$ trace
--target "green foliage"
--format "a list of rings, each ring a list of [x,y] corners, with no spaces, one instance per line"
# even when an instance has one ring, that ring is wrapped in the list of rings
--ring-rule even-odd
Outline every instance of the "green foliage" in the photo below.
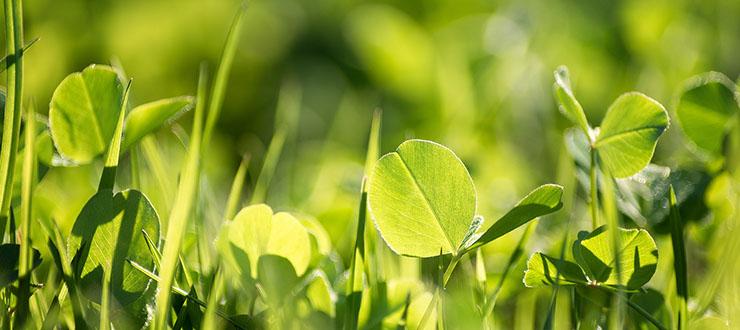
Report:
[[[591,130],[582,107],[575,97],[571,87],[571,84],[568,69],[564,66],[559,66],[554,73],[555,81],[553,88],[556,99],[558,103],[560,112],[587,135],[589,135]]]
[[[737,86],[728,78],[719,72],[710,72],[691,78],[685,84],[678,98],[675,113],[684,133],[694,145],[710,155],[715,157],[721,155],[724,138],[733,123],[731,119],[739,115]]]
[[[74,270],[76,279],[83,293],[88,299],[99,303],[101,299],[101,286],[110,286],[113,299],[117,310],[123,309],[135,315],[140,315],[143,308],[154,295],[154,285],[150,285],[150,280],[125,261],[130,260],[150,269],[155,265],[142,232],[146,232],[148,236],[158,242],[160,230],[159,217],[149,201],[140,191],[128,190],[114,194],[109,190],[102,190],[95,194],[87,203],[78,216],[71,233],[68,250],[70,255],[79,254],[79,259]],[[106,272],[110,273],[109,282],[104,281]]]
[[[536,287],[550,285],[587,285],[588,281],[582,269],[575,263],[554,258],[538,252],[531,255],[527,263],[527,269],[524,274],[524,284],[529,287]]]
[[[275,256],[280,257],[287,261],[292,268],[292,274],[302,275],[307,269],[311,256],[311,248],[308,231],[297,219],[288,213],[282,212],[274,214],[269,206],[261,204],[246,207],[237,213],[233,220],[222,227],[218,243],[219,249],[228,262],[243,276],[250,276],[254,279],[258,277],[260,260],[264,256]],[[283,262],[270,259],[267,263],[276,265],[284,268]]]
[[[618,228],[618,242],[619,250],[615,251],[605,226],[601,227],[588,234],[581,233],[578,240],[573,244],[573,256],[585,272],[593,284],[626,289],[636,289],[648,282],[655,272],[658,258],[658,251],[655,243],[647,231],[640,229],[628,229]],[[616,262],[621,262],[618,269]],[[614,258],[616,253],[620,259]]]
[[[87,163],[97,156],[105,152],[113,136],[119,114],[122,110],[121,106],[123,87],[114,69],[108,66],[100,65],[90,65],[81,72],[72,73],[61,82],[52,96],[49,113],[51,135],[57,149],[62,156],[78,163]]]
[[[399,254],[418,257],[428,257],[439,255],[440,251],[445,254],[457,254],[472,222],[476,211],[476,195],[472,180],[461,160],[450,150],[436,143],[422,140],[411,140],[403,143],[393,152],[381,157],[377,162],[369,179],[368,198],[368,206],[377,227],[389,247]]]
[[[563,187],[553,184],[549,184],[538,187],[517,203],[514,207],[498,220],[470,246],[467,250],[486,244],[506,234],[536,218],[545,215],[558,211],[562,206],[562,201]]]
[[[126,118],[121,149],[126,150],[143,137],[159,128],[165,124],[174,120],[181,114],[192,107],[194,102],[194,98],[190,96],[179,96],[181,97],[168,98],[140,105],[132,109]]]
[[[550,257],[541,253],[535,253],[529,259],[524,279],[525,284],[531,287],[556,284],[597,286],[620,290],[634,290],[638,289],[648,282],[655,272],[658,260],[657,247],[651,236],[644,230],[617,228],[617,235],[619,250],[615,251],[610,238],[610,232],[605,225],[589,233],[581,232],[578,239],[573,243],[573,253],[576,263]],[[619,267],[617,267],[615,255],[619,256]]]
[[[0,148],[0,329],[172,328],[307,329],[584,328],[736,328],[740,321],[740,288],[734,275],[740,272],[740,180],[740,120],[738,82],[712,71],[680,83],[698,67],[718,67],[736,75],[734,57],[740,36],[733,19],[739,4],[725,1],[705,10],[665,1],[630,1],[611,4],[538,3],[490,4],[475,1],[334,6],[337,0],[314,2],[251,2],[238,8],[233,3],[165,0],[96,3],[93,12],[80,0],[41,3],[5,0],[0,99],[2,122]],[[158,99],[158,95],[189,95],[196,77],[192,64],[209,60],[230,17],[231,26],[211,80],[203,63],[194,95]],[[673,134],[656,145],[670,125],[666,111],[657,101],[674,98],[671,109],[685,134]],[[380,160],[381,136],[391,141],[410,139]],[[44,40],[24,43],[24,15]],[[549,75],[547,63],[564,62],[583,73],[572,81],[565,65]],[[111,58],[111,65],[94,65],[65,77],[91,58]],[[445,147],[416,136],[449,141],[460,157]],[[621,93],[634,86],[651,91],[651,98],[637,92]],[[555,104],[563,115],[562,121],[545,111]],[[565,149],[558,133],[561,124],[572,126],[565,131]],[[133,91],[121,63],[138,82]],[[263,201],[288,212],[275,213]],[[544,88],[551,84],[556,104]],[[519,192],[538,187],[519,200]],[[555,18],[570,16],[569,25]]]
[[[599,133],[593,145],[604,165],[612,175],[618,178],[630,176],[647,166],[652,158],[658,139],[669,124],[667,112],[658,102],[640,93],[633,92],[620,95],[609,108],[601,125]]]
[[[554,88],[556,100],[562,113],[580,128],[586,137],[592,150],[598,153],[601,163],[614,177],[621,178],[633,175],[649,164],[652,158],[659,137],[669,126],[668,114],[662,105],[653,99],[641,93],[633,92],[622,94],[609,107],[599,129],[593,132],[588,125],[583,110],[571,91],[567,68],[561,67],[555,71],[555,83]]]

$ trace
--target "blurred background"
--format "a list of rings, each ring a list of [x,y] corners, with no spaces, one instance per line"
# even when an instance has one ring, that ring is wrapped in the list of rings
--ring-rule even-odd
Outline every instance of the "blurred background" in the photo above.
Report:
[[[321,0],[251,0],[219,123],[206,162],[207,179],[202,197],[210,201],[205,211],[220,214],[242,154],[252,155],[248,187],[253,186],[266,149],[280,120],[275,114],[281,86],[294,86],[301,96],[296,125],[290,128],[266,200],[274,209],[300,212],[315,217],[323,224],[344,261],[348,259],[370,124],[374,109],[382,109],[381,153],[389,152],[407,138],[431,139],[448,146],[462,158],[473,176],[478,193],[478,212],[488,219],[485,228],[524,194],[540,184],[562,180],[557,173],[563,152],[563,131],[570,126],[557,112],[552,94],[553,70],[559,65],[568,65],[576,94],[592,124],[597,126],[611,102],[621,93],[636,90],[655,98],[671,112],[674,98],[685,78],[710,70],[723,72],[735,81],[740,73],[740,0],[519,1],[431,0],[383,1]],[[36,100],[40,112],[48,112],[47,104],[55,87],[67,75],[95,62],[120,64],[133,81],[131,104],[139,104],[167,97],[194,93],[199,63],[207,62],[213,74],[231,21],[240,5],[238,0],[25,0],[26,39],[41,38],[26,55],[26,94]],[[700,161],[685,147],[679,125],[673,125],[659,143],[654,163],[673,167]],[[502,267],[519,235],[509,235],[487,249],[487,266],[492,274]],[[143,190],[152,198],[160,215],[168,213],[166,193],[158,192],[163,182],[144,182]],[[183,150],[175,147],[176,136],[168,129],[157,136],[165,158],[178,160]],[[96,175],[89,175],[90,187],[77,198],[67,196],[64,213],[72,219],[94,188]],[[528,251],[551,245],[546,228],[540,228]],[[179,161],[171,161],[168,171],[173,190]],[[178,124],[189,130],[190,114],[185,114]],[[207,225],[213,233],[220,223],[217,216]],[[574,205],[572,218],[578,218],[585,211]],[[61,175],[57,186],[69,181]]]

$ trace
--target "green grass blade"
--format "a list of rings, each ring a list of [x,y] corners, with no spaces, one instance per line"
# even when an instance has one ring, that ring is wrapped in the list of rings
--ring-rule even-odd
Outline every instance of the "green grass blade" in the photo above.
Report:
[[[3,148],[0,148],[0,223],[5,223],[10,214],[15,163],[20,135],[20,129],[23,93],[23,59],[20,52],[23,45],[23,23],[22,4],[21,0],[5,0],[5,16],[6,48],[13,61],[7,61],[6,83],[7,91],[3,123],[2,142]]]
[[[232,23],[222,52],[218,69],[215,76],[210,95],[210,102],[208,108],[208,113],[203,132],[203,145],[208,145],[210,141],[214,127],[219,117],[222,104],[224,99],[230,71],[236,52],[242,29],[243,22],[247,6],[245,1],[238,11]]]
[[[630,307],[647,320],[657,328],[660,330],[665,330],[669,329],[665,326],[659,321],[653,317],[650,313],[646,311],[641,307],[637,304],[628,299],[625,299],[629,307]]]
[[[683,224],[677,206],[676,195],[672,184],[669,191],[670,211],[671,235],[672,247],[674,256],[673,261],[674,271],[676,282],[676,301],[678,305],[674,313],[674,319],[679,329],[687,329],[688,317],[689,316],[687,307],[688,297],[688,284],[687,267],[686,252],[684,242],[684,233]]]
[[[142,234],[144,238],[155,265],[156,269],[161,269],[161,254],[158,250],[157,248],[157,244],[153,241],[146,231],[142,229]]]
[[[223,278],[223,274],[219,268],[216,268],[211,289],[208,298],[204,316],[202,322],[201,328],[206,330],[217,329],[216,317],[218,309],[218,304],[222,296],[225,289],[225,283]]]
[[[364,234],[366,221],[367,193],[365,190],[365,185],[363,180],[359,205],[357,228],[355,244],[353,250],[349,270],[349,274],[346,291],[346,296],[348,301],[343,325],[343,329],[357,329],[360,306],[362,301],[363,285],[363,263],[365,251]]]
[[[249,165],[251,158],[250,154],[244,154],[233,180],[228,199],[227,198],[226,208],[223,219],[230,220],[235,216],[240,204],[243,187]]]
[[[0,73],[4,72],[7,68],[7,67],[13,63],[11,62],[15,60],[13,54],[12,54],[4,56],[1,60],[0,58]],[[37,42],[40,38],[36,37],[25,45],[19,52],[21,56],[23,56],[27,50]]]
[[[532,234],[534,226],[531,222],[526,228],[519,240],[514,250],[511,254],[496,286],[491,294],[486,299],[486,303],[483,310],[484,312],[483,319],[487,319],[492,313],[498,296],[510,271],[518,262],[521,257],[524,253],[524,249]]]
[[[29,316],[31,270],[33,267],[33,249],[31,245],[32,211],[32,206],[33,192],[36,168],[35,140],[36,134],[36,124],[35,111],[32,105],[27,107],[26,112],[25,143],[25,148],[23,157],[22,178],[21,189],[20,252],[18,272],[19,278],[19,291],[15,316],[15,324],[19,326],[24,324]]]
[[[180,249],[191,213],[195,209],[194,205],[196,201],[199,179],[199,175],[203,122],[205,108],[204,104],[206,89],[206,68],[201,65],[192,133],[184,167],[172,211],[169,218],[162,262],[161,277],[156,298],[156,306],[157,310],[153,324],[154,329],[163,330],[167,327],[171,300],[170,293],[177,269]]]
[[[171,292],[186,298],[193,302],[201,307],[207,307],[207,303],[203,301],[191,294],[187,291],[183,289],[176,286],[171,286]],[[148,277],[152,280],[156,282],[161,283],[162,279],[158,276],[144,267],[132,260],[127,260],[128,263],[137,270]],[[223,318],[228,321],[237,328],[242,329],[244,328],[241,325],[233,320],[224,312],[220,310],[216,309],[215,313]]]
[[[285,142],[289,134],[293,132],[296,127],[301,106],[301,89],[294,83],[290,82],[286,82],[281,89],[280,95],[277,106],[275,124],[275,130],[272,138],[264,158],[263,165],[254,188],[250,204],[262,203],[266,200],[268,188],[273,177]]]
[[[130,79],[125,87],[121,105],[121,109],[114,133],[107,152],[106,157],[105,164],[99,185],[98,190],[109,189],[114,189],[116,175],[120,154],[120,150],[126,110],[127,102],[132,80]]]

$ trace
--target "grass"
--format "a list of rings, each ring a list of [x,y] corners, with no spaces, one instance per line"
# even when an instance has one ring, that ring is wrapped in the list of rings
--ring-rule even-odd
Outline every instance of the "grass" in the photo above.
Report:
[[[493,18],[463,22],[439,31],[431,34],[407,13],[382,4],[356,8],[348,20],[350,44],[364,53],[313,53],[314,45],[282,49],[271,18],[286,30],[313,23],[313,13],[294,6],[291,18],[272,16],[290,5],[243,4],[234,11],[214,76],[210,80],[206,64],[201,64],[193,94],[128,106],[148,93],[124,78],[122,66],[93,65],[64,78],[51,98],[48,117],[24,96],[24,78],[44,77],[34,64],[24,77],[24,58],[46,44],[37,38],[25,44],[22,1],[4,0],[6,55],[0,62],[6,83],[0,153],[0,257],[0,328],[155,328],[455,329],[460,328],[635,328],[680,329],[737,326],[739,242],[736,238],[740,192],[737,147],[740,142],[740,108],[737,83],[717,71],[692,78],[676,71],[686,83],[676,90],[670,108],[639,92],[603,93],[582,66],[591,64],[569,51],[578,70],[572,82],[566,67],[557,67],[546,105],[561,112],[517,113],[524,93],[539,108],[532,82],[512,68],[480,86],[491,55],[508,64],[510,54],[488,44],[484,51],[474,50],[470,29],[486,22],[486,39],[501,29],[529,34],[516,23]],[[243,63],[256,64],[254,52],[290,57],[313,54],[293,72],[275,72],[270,97],[249,99],[270,112],[243,112],[256,122],[273,121],[263,130],[233,120],[244,115],[229,101],[249,95]],[[303,71],[314,59],[335,61],[354,74],[338,79],[329,70]],[[651,74],[634,81],[626,74],[616,86],[656,86]],[[513,147],[491,142],[522,134],[530,142]],[[590,110],[605,95],[618,95],[604,113]],[[231,125],[246,137],[231,144],[224,138]],[[422,110],[413,114],[398,112],[399,104],[413,104]],[[344,88],[330,91],[330,81],[342,81]],[[467,63],[469,50],[478,53],[476,63]],[[342,105],[337,112],[325,112],[335,101]],[[496,95],[494,101],[481,93],[484,89]],[[603,118],[592,128],[587,118]],[[537,48],[542,39],[523,44]],[[627,36],[621,42],[636,47]],[[89,185],[91,194],[78,193]]]

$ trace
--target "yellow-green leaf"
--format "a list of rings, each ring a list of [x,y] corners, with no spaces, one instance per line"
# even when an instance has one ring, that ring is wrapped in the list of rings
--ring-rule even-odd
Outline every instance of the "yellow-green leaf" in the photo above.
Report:
[[[422,140],[410,140],[401,144],[395,152],[387,154],[377,161],[369,178],[368,206],[374,221],[381,235],[390,248],[398,254],[417,257],[427,257],[457,252],[474,218],[476,207],[476,195],[472,180],[462,162],[451,150],[434,142]]]
[[[113,68],[102,65],[90,65],[82,71],[70,74],[62,81],[53,93],[50,105],[49,115],[51,135],[57,149],[61,155],[77,163],[87,163],[97,156],[105,152],[112,138],[121,109],[123,86]]]
[[[653,155],[658,139],[669,124],[667,112],[661,104],[643,94],[636,92],[622,94],[609,108],[601,125],[599,133],[594,144],[602,163],[614,177],[620,178],[633,175],[648,165]]]

